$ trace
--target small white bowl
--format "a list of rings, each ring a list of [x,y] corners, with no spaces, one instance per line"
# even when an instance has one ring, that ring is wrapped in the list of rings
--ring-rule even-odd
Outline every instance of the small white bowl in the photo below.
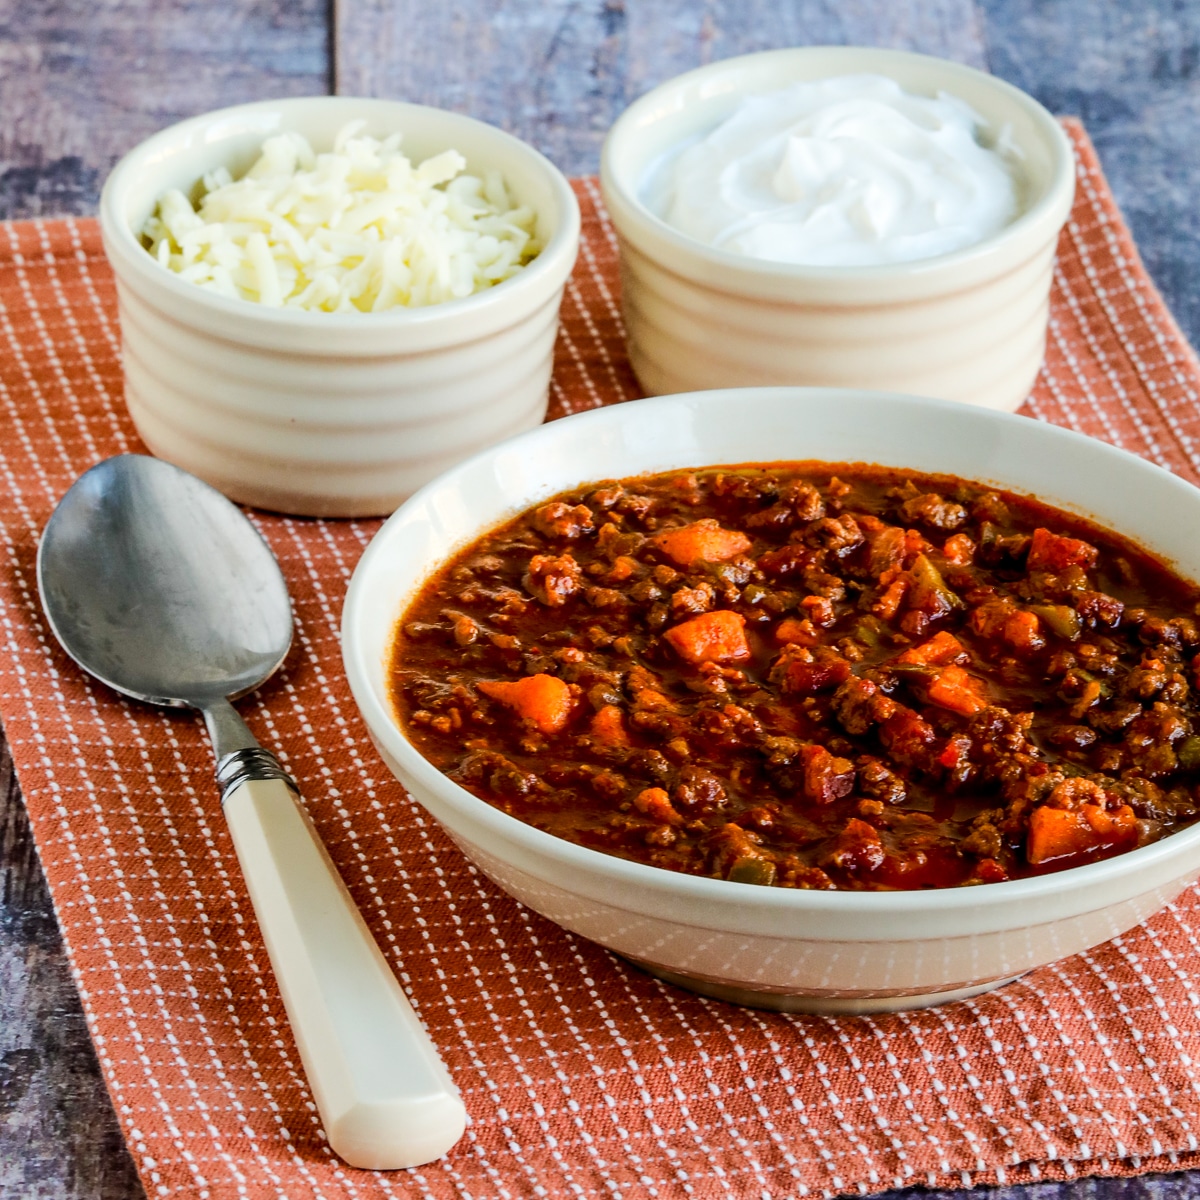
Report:
[[[485,452],[425,487],[385,523],[354,572],[343,615],[344,660],[353,695],[385,763],[477,866],[507,892],[555,922],[694,990],[733,1001],[788,1010],[863,1012],[917,1007],[983,992],[1029,970],[1113,938],[1164,906],[1200,873],[1200,824],[1111,859],[1036,878],[964,888],[905,892],[798,891],[685,875],[619,859],[554,837],[497,810],[451,781],[418,753],[398,727],[388,693],[386,662],[396,623],[417,589],[456,549],[533,503],[583,482],[693,466],[809,459],[874,462],[990,482],[1087,515],[1139,541],[1192,579],[1200,579],[1200,490],[1139,458],[1060,428],[987,410],[899,395],[818,389],[747,389],[669,397],[603,409],[557,421]]]
[[[1032,98],[997,78],[950,61],[898,51],[850,47],[812,47],[764,52],[721,61],[666,82],[635,102],[615,123],[604,145],[601,173],[603,195],[619,238],[624,311],[631,362],[642,386],[653,395],[716,387],[787,384],[871,388],[951,399],[1012,411],[1026,398],[1043,357],[1053,263],[1058,235],[1070,211],[1074,190],[1074,161],[1069,141],[1058,122]],[[665,153],[718,126],[746,96],[776,90],[798,81],[861,73],[881,73],[918,95],[952,94],[975,108],[996,135],[1006,126],[1024,155],[1025,208],[1013,223],[977,244],[935,258],[880,266],[818,267],[763,261],[707,246],[668,226],[643,201],[647,174]]]
[[[248,104],[207,114],[170,127],[133,149],[112,171],[101,194],[100,217],[105,249],[117,279],[127,402],[139,434],[154,453],[192,471],[240,502],[305,516],[385,515],[427,480],[481,448],[541,422],[545,413],[560,299],[577,252],[580,220],[576,199],[565,177],[537,151],[498,129],[452,112],[392,101],[320,97]],[[152,259],[137,234],[161,195],[172,187],[189,193],[204,173],[224,164],[236,175],[252,164],[265,138],[290,129],[304,134],[317,151],[329,148],[341,127],[357,119],[377,138],[402,130],[404,151],[416,162],[451,147],[462,152],[472,173],[499,169],[514,196],[536,209],[542,252],[514,278],[470,297],[424,308],[345,314],[279,309],[223,297],[184,281]]]

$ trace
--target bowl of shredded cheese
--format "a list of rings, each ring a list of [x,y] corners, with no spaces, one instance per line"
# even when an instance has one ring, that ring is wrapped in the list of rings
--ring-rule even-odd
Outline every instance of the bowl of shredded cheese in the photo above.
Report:
[[[578,248],[579,210],[568,181],[539,152],[498,129],[458,114],[400,102],[324,97],[247,104],[198,117],[164,130],[130,152],[113,170],[101,196],[101,227],[118,290],[127,404],[139,433],[153,452],[203,477],[237,501],[304,516],[384,515],[434,475],[493,442],[537,424],[544,418],[559,305]]]

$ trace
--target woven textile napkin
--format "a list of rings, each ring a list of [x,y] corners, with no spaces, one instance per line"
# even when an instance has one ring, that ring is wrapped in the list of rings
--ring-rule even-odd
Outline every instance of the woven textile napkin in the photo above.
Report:
[[[1200,1166],[1200,898],[1196,890],[1131,934],[976,1000],[911,1014],[861,1018],[789,1016],[744,1010],[670,988],[520,907],[483,879],[389,777],[369,743],[342,678],[337,627],[346,580],[378,523],[310,521],[255,514],[282,564],[295,600],[298,638],[285,668],[242,711],[265,743],[280,750],[351,890],[463,1090],[472,1125],[444,1161],[395,1174],[348,1170],[326,1148],[218,807],[209,750],[198,720],[127,703],[83,677],[56,647],[37,606],[35,542],[54,504],[77,475],[105,455],[140,448],[122,406],[114,293],[94,222],[56,221],[0,226],[0,512],[5,566],[0,581],[0,707],[51,891],[115,1109],[150,1196],[327,1198],[432,1197],[795,1197],[920,1185],[953,1186]],[[1078,199],[1060,248],[1047,359],[1027,412],[1122,445],[1195,481],[1200,420],[1200,367],[1146,277],[1080,126],[1069,125],[1080,160]],[[566,295],[552,399],[553,416],[637,396],[619,326],[615,244],[593,181],[582,180],[583,253]]]

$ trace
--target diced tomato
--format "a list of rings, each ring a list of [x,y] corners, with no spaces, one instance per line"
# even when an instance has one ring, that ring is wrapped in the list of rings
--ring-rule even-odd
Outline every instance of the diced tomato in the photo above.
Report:
[[[536,674],[514,681],[498,681],[480,680],[477,686],[481,692],[513,709],[520,717],[532,723],[543,733],[552,734],[561,731],[566,725],[570,715],[572,700],[569,686],[562,680],[546,674]]]
[[[834,755],[823,746],[812,744],[801,747],[800,753],[804,768],[803,790],[807,798],[819,804],[827,804],[848,794],[854,789],[855,771],[852,761]]]
[[[719,610],[699,615],[666,631],[663,636],[681,658],[694,665],[708,662],[725,663],[743,661],[751,656],[751,651],[745,636],[745,619],[739,614],[726,610]]]
[[[904,530],[904,558],[906,562],[933,549],[933,547],[918,530],[910,528]]]
[[[929,749],[936,737],[933,727],[910,708],[898,705],[895,712],[884,720],[880,727],[880,736],[885,746],[895,760],[904,765],[922,766],[928,761]]]
[[[780,579],[799,573],[813,565],[819,553],[811,547],[797,544],[790,544],[777,549],[764,552],[757,560],[758,567],[769,576]]]
[[[909,588],[908,580],[896,579],[887,586],[885,590],[871,606],[871,613],[888,622],[894,618]]]
[[[1027,654],[1035,652],[1045,647],[1045,638],[1041,633],[1039,619],[1035,613],[1019,610],[1010,615],[1004,622],[1002,633],[1003,639],[1018,652]]]
[[[959,735],[947,739],[946,743],[937,757],[937,762],[946,769],[951,771],[958,767],[967,760],[971,746],[971,741],[969,737]]]
[[[977,636],[988,638],[1000,636],[1008,619],[1016,610],[1013,601],[1006,597],[990,597],[971,609],[968,619],[968,626],[971,632]]]
[[[853,874],[873,871],[882,866],[886,858],[886,853],[878,833],[869,823],[856,818],[850,818],[842,829],[825,861]]]
[[[825,628],[831,627],[836,622],[836,615],[832,603],[827,597],[811,595],[801,600],[801,608],[813,624]]]
[[[790,693],[802,695],[814,695],[821,691],[833,689],[848,679],[852,674],[850,663],[835,652],[825,649],[814,655],[810,654],[794,653],[789,656],[783,675],[784,690]]]
[[[943,556],[954,565],[966,565],[972,563],[976,548],[975,543],[967,534],[957,533],[947,539],[943,547]]]
[[[982,881],[986,883],[1002,882],[1009,879],[1009,875],[1006,869],[994,859],[986,858],[979,860],[976,867],[976,876]]]
[[[634,696],[634,708],[640,712],[655,711],[663,711],[674,712],[678,711],[678,705],[665,694],[655,688],[645,687],[637,690]]]
[[[1095,565],[1098,554],[1097,548],[1082,540],[1055,534],[1040,526],[1033,533],[1026,563],[1027,569],[1061,572],[1072,566],[1088,569]]]

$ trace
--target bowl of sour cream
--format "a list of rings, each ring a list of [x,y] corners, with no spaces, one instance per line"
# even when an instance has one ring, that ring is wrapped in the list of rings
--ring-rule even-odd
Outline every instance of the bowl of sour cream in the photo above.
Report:
[[[631,362],[644,388],[653,394],[754,385],[809,385],[886,389],[1014,411],[1029,393],[1044,354],[1054,254],[1074,196],[1074,161],[1069,141],[1058,122],[1030,96],[988,74],[948,61],[904,52],[854,47],[807,47],[748,55],[713,64],[666,82],[634,103],[615,123],[604,146],[601,185],[620,243],[624,309]]]

